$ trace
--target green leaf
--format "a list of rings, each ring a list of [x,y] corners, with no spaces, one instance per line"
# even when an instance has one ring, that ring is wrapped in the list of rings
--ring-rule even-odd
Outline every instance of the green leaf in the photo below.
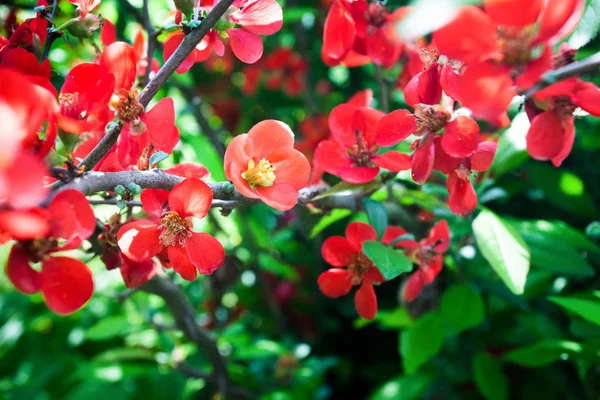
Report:
[[[300,8],[291,8],[285,7],[283,16],[286,23],[296,22],[301,20],[305,15],[309,15],[314,16],[316,10],[311,8],[306,7]]]
[[[600,300],[597,301],[571,297],[561,297],[551,296],[549,300],[595,324],[600,325]]]
[[[338,221],[352,214],[352,210],[342,209],[333,209],[330,214],[322,217],[319,221],[312,229],[310,235],[311,240],[314,237],[329,226]]]
[[[473,373],[476,385],[485,398],[489,400],[504,400],[508,398],[508,382],[500,363],[493,357],[487,353],[479,352],[473,357],[472,364]]]
[[[413,319],[404,308],[398,308],[391,310],[379,310],[374,318],[370,320],[359,318],[354,321],[353,325],[357,330],[372,323],[376,322],[381,329],[388,329],[397,330],[411,326],[415,323]]]
[[[160,151],[151,155],[149,162],[150,167],[168,158],[169,156],[170,155],[165,152]]]
[[[472,223],[473,232],[478,246],[485,258],[513,293],[518,294],[523,294],[530,263],[530,254],[526,244],[521,236],[498,216],[492,212],[486,209],[479,214]]]
[[[363,243],[362,249],[364,254],[376,265],[383,276],[387,281],[394,278],[402,273],[411,271],[413,267],[412,262],[400,251],[387,247],[383,243],[375,241],[367,241]]]
[[[338,194],[344,193],[351,194],[362,193],[366,193],[379,188],[380,184],[375,180],[365,184],[357,185],[351,184],[343,181],[333,186],[323,193],[313,198],[312,201],[314,201],[328,197]]]
[[[485,315],[483,299],[480,294],[471,287],[466,285],[453,285],[442,295],[440,307],[440,311],[443,318],[447,325],[453,329],[456,333],[478,326],[483,322]]]
[[[388,215],[386,210],[382,203],[368,198],[363,199],[363,203],[370,225],[372,225],[376,232],[378,240],[381,240],[384,234],[388,224]]]
[[[110,339],[119,336],[121,336],[129,331],[131,326],[124,316],[111,316],[100,320],[86,331],[85,336],[87,340],[98,341]]]
[[[571,48],[578,49],[587,45],[590,41],[596,37],[600,28],[600,0],[588,0],[587,6],[579,23],[573,32],[567,40],[567,42]]]
[[[100,363],[113,363],[125,361],[155,361],[155,352],[147,349],[141,348],[114,348],[101,353],[94,357],[93,361]]]
[[[539,367],[551,364],[560,359],[565,354],[579,354],[582,350],[582,346],[576,342],[560,340],[546,340],[541,342],[514,350],[505,355],[505,359],[514,363],[530,367]]]
[[[422,399],[425,392],[432,384],[434,380],[433,374],[421,373],[393,379],[387,382],[377,389],[369,398],[369,400],[415,400]]]
[[[534,241],[526,239],[531,253],[531,263],[538,268],[552,272],[567,275],[587,277],[594,276],[595,272],[594,268],[573,248],[563,243],[548,241]]]
[[[441,317],[435,312],[431,312],[423,315],[412,327],[400,333],[400,355],[401,353],[404,368],[407,374],[412,374],[440,351],[443,345],[445,336],[444,329],[444,323]]]
[[[594,221],[588,225],[585,230],[585,234],[589,237],[595,239],[596,239],[600,238],[600,222],[596,221]]]

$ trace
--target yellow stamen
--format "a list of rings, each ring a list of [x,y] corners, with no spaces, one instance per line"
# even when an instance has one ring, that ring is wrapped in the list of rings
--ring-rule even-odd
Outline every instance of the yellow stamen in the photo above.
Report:
[[[262,158],[257,165],[252,158],[248,162],[248,167],[247,171],[243,172],[241,175],[248,183],[251,188],[254,189],[258,186],[263,186],[268,187],[272,186],[274,181],[276,177],[274,172],[277,168],[269,162],[266,158]]]
[[[176,212],[170,212],[162,218],[161,223],[158,229],[162,231],[159,237],[159,242],[164,246],[174,245],[185,246],[185,239],[192,235],[191,228],[191,223]]]

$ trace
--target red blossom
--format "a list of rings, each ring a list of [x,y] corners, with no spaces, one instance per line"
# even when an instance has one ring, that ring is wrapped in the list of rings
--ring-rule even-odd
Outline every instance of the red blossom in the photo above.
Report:
[[[248,198],[258,198],[270,206],[280,210],[289,210],[296,205],[298,192],[308,184],[311,169],[308,161],[304,155],[294,148],[294,134],[286,124],[275,120],[266,120],[257,124],[246,134],[236,136],[230,143],[225,153],[224,166],[227,179],[231,181],[239,192]]]
[[[188,178],[174,187],[170,192],[157,189],[147,189],[143,191],[141,199],[145,211],[160,222],[155,222],[151,220],[136,220],[125,225],[118,231],[118,245],[123,254],[132,262],[141,263],[151,259],[162,251],[166,251],[173,269],[185,279],[191,281],[195,280],[197,273],[204,274],[212,274],[224,261],[224,250],[221,244],[211,235],[192,231],[192,217],[203,218],[207,215],[212,201],[212,190],[203,182],[194,178]],[[146,264],[145,270],[149,269]]]

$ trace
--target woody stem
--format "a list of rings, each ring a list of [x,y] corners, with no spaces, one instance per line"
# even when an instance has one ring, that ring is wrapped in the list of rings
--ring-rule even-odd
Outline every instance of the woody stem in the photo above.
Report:
[[[525,100],[529,99],[533,94],[542,89],[555,83],[571,77],[600,70],[600,52],[599,52],[587,58],[564,66],[555,70],[546,72],[540,79],[539,82],[530,89],[523,93]]]

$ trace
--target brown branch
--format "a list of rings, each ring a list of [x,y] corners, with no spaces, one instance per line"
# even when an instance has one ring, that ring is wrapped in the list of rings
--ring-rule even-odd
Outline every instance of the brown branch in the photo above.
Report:
[[[143,188],[153,188],[170,190],[178,183],[185,179],[179,176],[170,174],[158,169],[148,171],[92,172],[85,173],[82,177],[78,177],[58,190],[50,194],[45,203],[46,205],[60,190],[76,189],[88,196],[99,192],[112,191],[118,185],[126,186],[133,182]],[[300,205],[312,204],[321,209],[327,210],[341,208],[357,211],[362,209],[362,197],[370,193],[351,194],[353,195],[337,194],[317,200],[312,199],[325,191],[327,187],[323,185],[308,186],[299,192],[298,201]],[[230,182],[219,182],[215,183],[207,183],[213,192],[213,207],[221,207],[227,209],[232,209],[244,205],[261,203],[259,199],[252,199],[245,197],[235,189]]]
[[[523,93],[525,100],[529,99],[531,97],[538,91],[553,84],[571,77],[587,73],[596,72],[600,71],[600,52],[599,52],[587,58],[564,66],[558,69],[544,73],[538,83],[530,89]]]
[[[211,205],[211,208],[216,208],[231,209],[235,208],[240,205],[238,201],[234,200],[226,200],[214,199]],[[117,205],[118,199],[114,198],[107,199],[88,199],[89,205]],[[142,201],[125,201],[125,204],[129,207],[142,207]]]
[[[145,86],[149,81],[152,68],[153,55],[156,41],[154,38],[155,34],[155,30],[152,24],[149,12],[149,0],[144,0],[143,2],[142,15],[143,25],[148,37],[147,42],[147,64],[142,83]]]
[[[225,395],[228,393],[230,384],[226,361],[219,352],[216,342],[199,326],[195,319],[196,314],[194,308],[185,296],[184,292],[176,285],[172,282],[160,276],[156,276],[148,282],[142,286],[142,290],[159,296],[164,300],[165,304],[174,318],[176,326],[202,351],[212,366],[213,370],[211,376],[220,393]]]

